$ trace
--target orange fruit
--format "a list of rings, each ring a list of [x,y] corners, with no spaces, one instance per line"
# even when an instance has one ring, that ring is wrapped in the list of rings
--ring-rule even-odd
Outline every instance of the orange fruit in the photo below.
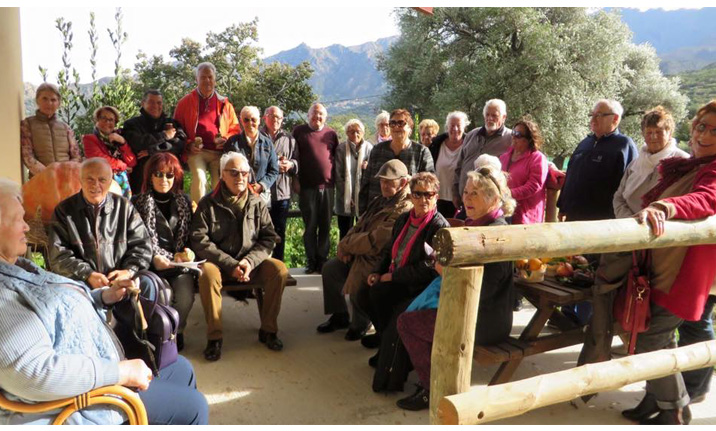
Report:
[[[527,269],[529,265],[529,263],[527,259],[521,259],[516,261],[515,260],[515,264],[516,268],[521,269]]]
[[[537,271],[541,269],[542,265],[542,261],[539,259],[535,258],[531,258],[528,262],[529,270],[532,271]]]

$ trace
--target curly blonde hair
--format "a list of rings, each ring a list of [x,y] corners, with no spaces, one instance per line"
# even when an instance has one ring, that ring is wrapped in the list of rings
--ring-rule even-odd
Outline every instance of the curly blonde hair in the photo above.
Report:
[[[476,170],[468,172],[468,181],[475,189],[481,193],[486,201],[491,201],[496,200],[501,202],[501,208],[505,216],[509,216],[513,214],[516,206],[516,201],[512,198],[510,189],[507,184],[507,179],[504,173],[491,165],[483,165]]]

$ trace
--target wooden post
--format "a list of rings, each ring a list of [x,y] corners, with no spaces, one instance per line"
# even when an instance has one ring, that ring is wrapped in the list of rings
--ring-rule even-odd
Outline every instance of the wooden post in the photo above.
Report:
[[[602,253],[677,246],[685,246],[716,243],[716,215],[705,219],[693,221],[666,221],[665,226],[665,233],[657,239],[646,224],[639,224],[634,218],[597,221],[478,227],[462,227],[441,229],[436,235],[434,243],[438,260],[443,266],[464,266],[534,257],[556,257],[587,253]]]
[[[703,368],[716,365],[716,341],[707,341],[675,349],[661,350],[622,358],[610,361],[584,365],[573,369],[542,375],[519,381],[493,386],[481,386],[471,391],[449,396],[441,400],[438,409],[438,424],[480,424],[508,417],[516,416],[541,407],[571,400],[580,396],[617,389],[632,383],[661,377],[683,371]],[[431,392],[431,409],[433,401]]]
[[[478,304],[482,285],[483,266],[462,268],[444,267],[443,278],[431,357],[430,410],[430,422],[434,424],[438,423],[438,403],[443,397],[468,391],[470,387]]]

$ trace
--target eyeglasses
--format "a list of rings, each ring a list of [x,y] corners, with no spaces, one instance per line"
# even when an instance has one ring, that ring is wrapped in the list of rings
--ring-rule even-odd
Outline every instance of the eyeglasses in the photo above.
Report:
[[[698,123],[695,128],[694,130],[700,133],[704,133],[704,132],[708,131],[711,136],[716,136],[716,126],[711,126],[707,124],[703,123]]]
[[[233,169],[224,169],[224,172],[228,172],[231,176],[231,177],[236,178],[240,176],[238,175],[244,176],[244,177],[249,175],[250,171],[247,170],[245,171]]]
[[[595,119],[613,115],[617,115],[614,113],[591,113],[589,116],[590,118]]]
[[[266,116],[267,118],[280,121],[283,121],[284,118],[282,116],[278,116],[278,115],[273,114],[271,115]]]
[[[115,123],[116,121],[117,120],[113,117],[109,117],[101,116],[99,118],[98,116],[98,121],[110,122]]]
[[[166,178],[167,179],[173,179],[175,176],[176,175],[172,172],[168,172],[166,173],[158,171],[153,173],[153,176],[158,179]]]
[[[420,199],[425,198],[430,199],[436,196],[438,193],[434,191],[415,191],[411,192],[411,197],[414,199]]]
[[[252,123],[257,124],[259,120],[256,118],[242,118],[242,121],[245,123]]]
[[[389,122],[389,126],[392,127],[396,127],[403,128],[407,123],[406,121],[402,120],[390,120]]]
[[[512,132],[512,136],[519,139],[520,138],[528,139],[528,137],[526,134],[522,134],[521,132],[514,130]]]

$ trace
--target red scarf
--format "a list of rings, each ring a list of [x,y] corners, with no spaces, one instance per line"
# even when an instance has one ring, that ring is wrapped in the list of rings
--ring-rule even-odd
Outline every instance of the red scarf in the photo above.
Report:
[[[396,260],[399,248],[402,243],[410,225],[417,225],[418,227],[417,231],[413,234],[405,248],[401,260],[397,266],[399,268],[405,265],[415,242],[422,231],[434,217],[437,211],[437,207],[433,209],[420,218],[416,217],[414,208],[409,212],[409,219],[401,231],[393,245],[391,256],[391,265],[388,272],[392,273],[396,269],[395,260]]]
[[[495,220],[504,215],[504,213],[502,209],[498,207],[498,208],[484,215],[477,219],[468,219],[464,222],[466,226],[486,226],[492,224]]]
[[[658,170],[661,178],[657,184],[642,197],[642,207],[644,208],[648,206],[653,202],[658,200],[663,193],[672,185],[688,173],[704,164],[706,164],[716,160],[716,156],[707,156],[709,157],[691,158],[686,159],[678,157],[674,157],[663,159],[658,166]]]

